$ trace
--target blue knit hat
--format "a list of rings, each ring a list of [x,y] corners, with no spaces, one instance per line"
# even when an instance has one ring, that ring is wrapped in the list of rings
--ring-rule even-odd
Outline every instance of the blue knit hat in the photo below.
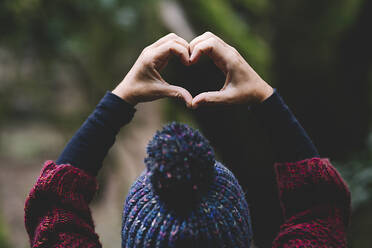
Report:
[[[146,169],[137,179],[132,186],[126,200],[123,213],[122,232],[122,247],[132,248],[137,247],[201,247],[205,248],[210,247],[250,247],[252,232],[248,205],[243,191],[237,180],[231,172],[214,158],[214,152],[209,143],[199,132],[186,125],[173,122],[165,126],[162,130],[157,132],[147,146],[147,155],[145,159]]]

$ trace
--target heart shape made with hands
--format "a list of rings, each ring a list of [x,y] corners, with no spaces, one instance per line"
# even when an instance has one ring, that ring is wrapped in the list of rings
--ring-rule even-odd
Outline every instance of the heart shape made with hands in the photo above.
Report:
[[[191,105],[194,109],[203,104],[228,104],[228,90],[226,91],[227,86],[231,81],[230,75],[227,68],[234,58],[233,56],[228,57],[235,49],[228,45],[219,38],[211,33],[207,32],[188,43],[179,39],[178,37],[174,37],[176,43],[182,43],[188,49],[188,54],[178,50],[171,50],[173,54],[177,55],[180,60],[186,68],[181,69],[179,65],[177,69],[177,79],[181,76],[182,82],[179,86],[186,89],[193,97]],[[239,55],[237,52],[235,56]]]
[[[168,65],[161,71],[161,75],[163,76],[166,81],[172,84],[183,88],[189,92],[193,98],[200,94],[205,92],[218,91],[222,88],[226,79],[226,75],[218,68],[208,56],[203,56],[194,64],[185,66],[180,60],[179,56],[172,56],[169,61]]]
[[[134,65],[123,80],[113,92],[134,105],[140,102],[150,101],[164,97],[168,97],[183,98],[188,107],[196,108],[202,104],[231,104],[261,101],[271,95],[273,91],[271,87],[264,81],[259,76],[249,65],[237,51],[236,49],[227,44],[222,39],[209,32],[207,32],[202,35],[197,37],[189,43],[175,34],[170,34],[160,39],[144,49]],[[183,64],[187,66],[193,65],[197,63],[203,54],[207,55],[214,63],[225,75],[225,82],[220,90],[216,90],[203,92],[193,97],[185,88],[167,83],[160,74],[160,71],[166,67],[172,54],[178,56]]]

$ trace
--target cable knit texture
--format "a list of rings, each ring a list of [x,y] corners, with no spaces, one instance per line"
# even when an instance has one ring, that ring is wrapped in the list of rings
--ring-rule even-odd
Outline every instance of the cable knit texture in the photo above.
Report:
[[[347,186],[335,168],[333,167],[328,159],[313,158],[292,163],[276,163],[275,166],[279,191],[279,196],[285,220],[285,223],[281,226],[280,231],[274,242],[273,247],[333,247],[337,248],[346,247],[346,228],[349,222],[350,214],[350,193]]]
[[[57,165],[52,161],[46,161],[38,179],[31,191],[25,203],[25,221],[26,229],[30,238],[31,247],[101,247],[98,237],[94,230],[94,226],[90,210],[88,205],[91,201],[97,189],[96,181],[94,177],[90,176],[80,169],[69,165]]]
[[[346,228],[348,224],[350,215],[350,193],[345,183],[337,171],[330,163],[328,159],[314,158],[292,163],[275,163],[279,190],[279,195],[285,220],[274,242],[273,247],[295,248],[300,247],[346,247]],[[35,185],[28,196],[25,207],[25,223],[32,247],[102,247],[94,230],[94,225],[88,205],[92,199],[97,189],[96,179],[83,171],[70,165],[62,165],[58,166],[52,161],[47,161]]]

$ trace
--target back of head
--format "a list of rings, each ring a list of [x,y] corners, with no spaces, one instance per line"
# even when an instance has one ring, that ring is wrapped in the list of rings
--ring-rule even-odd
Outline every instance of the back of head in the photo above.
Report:
[[[124,207],[122,233],[122,247],[237,247],[249,247],[252,235],[248,206],[243,192],[237,180],[231,172],[220,163],[215,160],[214,152],[209,143],[199,132],[186,125],[173,122],[165,126],[162,130],[157,132],[147,146],[147,155],[145,159],[146,169],[134,183],[131,188]]]

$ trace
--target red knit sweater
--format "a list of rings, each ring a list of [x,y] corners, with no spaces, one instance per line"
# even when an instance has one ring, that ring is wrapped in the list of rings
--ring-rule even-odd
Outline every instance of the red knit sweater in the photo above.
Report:
[[[273,247],[346,247],[346,228],[348,224],[350,215],[350,193],[347,186],[337,171],[330,163],[328,159],[313,158],[292,163],[275,163],[279,196],[285,220],[276,238],[273,243]],[[96,179],[78,168],[68,165],[57,165],[52,161],[46,161],[38,179],[27,199],[25,206],[25,223],[32,247],[101,247],[98,236],[95,231],[89,205],[97,189]]]

